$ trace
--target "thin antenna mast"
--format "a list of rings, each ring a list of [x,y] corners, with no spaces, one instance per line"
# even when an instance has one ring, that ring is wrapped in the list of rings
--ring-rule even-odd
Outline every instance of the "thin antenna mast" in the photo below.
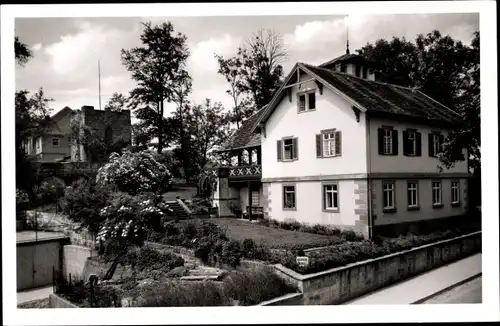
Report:
[[[100,60],[98,60],[98,72],[99,88],[99,110],[101,110],[101,93],[100,76]]]
[[[346,54],[350,54],[349,45],[349,40],[348,36],[349,38],[348,34],[349,30],[348,29],[348,24],[346,24]]]

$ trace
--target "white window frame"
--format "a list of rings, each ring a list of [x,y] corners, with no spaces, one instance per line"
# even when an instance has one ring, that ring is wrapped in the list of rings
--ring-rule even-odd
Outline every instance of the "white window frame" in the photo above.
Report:
[[[324,184],[323,186],[324,200],[323,209],[326,211],[338,211],[339,209],[339,188],[337,183],[333,183],[329,184]],[[331,205],[328,204],[328,198],[332,199],[331,200]],[[335,202],[335,198],[336,196],[336,200]],[[335,204],[336,201],[336,206]]]
[[[297,105],[298,113],[301,113],[310,111],[314,111],[316,108],[312,109],[310,108],[309,97],[312,93],[315,98],[315,104],[316,102],[316,98],[315,93],[316,95],[316,90],[314,89],[310,90],[309,90],[297,93]],[[305,109],[301,110],[300,103],[300,97],[303,96],[304,96],[304,108]]]
[[[416,151],[417,147],[416,145],[417,141],[416,132],[412,131],[408,131],[408,141],[412,141],[412,147],[411,145],[412,153],[408,152],[408,155],[415,156],[417,152]]]
[[[432,134],[432,140],[433,152],[436,157],[441,151],[442,144],[440,142],[440,135],[438,134]]]
[[[283,185],[283,201],[282,206],[283,204],[283,210],[296,210],[297,202],[296,192],[296,188],[295,185]],[[287,194],[293,194],[293,207],[286,207],[286,204]],[[293,188],[293,190],[289,189],[286,188]]]
[[[383,184],[383,200],[382,204],[384,210],[391,210],[395,209],[395,182],[391,181],[384,181]],[[391,203],[393,205],[386,205],[387,202],[387,204]]]
[[[407,198],[408,202],[407,204],[408,208],[414,208],[419,206],[418,193],[418,182],[416,181],[408,181],[407,184]]]
[[[56,148],[60,147],[60,138],[56,137],[53,137],[52,140],[52,147]],[[54,141],[57,140],[57,144],[54,144]]]
[[[293,154],[294,150],[293,145],[293,138],[286,138],[282,140],[283,144],[282,146],[283,150],[283,161],[292,161],[293,159]],[[290,156],[288,159],[286,156],[286,148],[289,147],[290,149]],[[291,142],[290,144],[286,144],[286,142]]]
[[[322,134],[323,157],[331,157],[336,156],[335,145],[335,131],[331,132],[327,132]]]
[[[432,181],[432,200],[433,206],[441,206],[442,204],[442,182],[440,181]]]
[[[386,155],[392,155],[393,153],[393,130],[388,128],[384,128],[383,145],[383,153]]]
[[[451,184],[451,198],[452,204],[459,204],[460,202],[460,185],[459,181],[452,181]],[[455,197],[457,198],[454,198]],[[454,200],[455,199],[457,200]]]

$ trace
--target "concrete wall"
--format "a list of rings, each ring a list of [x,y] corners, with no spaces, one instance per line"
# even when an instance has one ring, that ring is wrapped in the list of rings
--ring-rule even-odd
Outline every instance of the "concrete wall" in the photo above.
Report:
[[[275,266],[276,272],[287,281],[295,285],[303,294],[300,304],[305,305],[323,305],[340,304],[414,276],[471,255],[481,251],[481,231],[471,234],[412,249],[407,251],[353,264],[347,266],[313,274],[301,275],[279,264]]]
[[[352,109],[352,105],[335,93],[324,86],[322,96],[313,81],[301,85],[300,89],[296,86],[292,87],[292,93],[291,100],[285,95],[267,122],[265,128],[265,136],[261,135],[262,161],[262,178],[265,183],[267,178],[296,177],[341,174],[366,173],[367,169],[366,142],[366,126],[364,113],[360,115],[360,122],[356,121],[355,114]],[[342,133],[342,155],[337,157],[317,158],[316,151],[316,135],[325,130],[334,128]],[[277,162],[277,141],[288,136],[298,137],[298,160],[287,162]],[[316,89],[316,110],[298,113],[297,93],[309,89]],[[311,77],[302,72],[301,80],[307,80]]]
[[[51,293],[49,296],[49,308],[79,308],[78,306],[73,304],[67,300],[55,294]]]
[[[417,172],[422,173],[438,173],[438,159],[434,157],[429,157],[428,152],[428,134],[432,131],[440,131],[446,138],[448,131],[441,128],[432,127],[420,124],[415,124],[407,122],[402,122],[376,118],[369,118],[370,140],[371,173],[377,173],[381,172],[388,173],[397,173],[406,172],[413,173]],[[379,155],[378,150],[378,129],[382,126],[391,126],[398,131],[398,156],[386,155]],[[418,157],[407,156],[403,155],[403,131],[408,128],[413,128],[421,133],[422,145],[422,155]],[[442,171],[446,173],[468,173],[466,160],[463,162],[458,162],[452,169]]]
[[[383,197],[382,180],[372,180],[372,209],[374,220],[374,225],[380,225],[410,222],[463,215],[467,213],[467,179],[458,179],[460,182],[460,206],[456,207],[451,205],[451,181],[457,179],[450,179],[446,178],[440,179],[427,179],[417,179],[418,185],[419,210],[407,210],[407,179],[400,179],[394,180],[396,189],[395,195],[396,211],[383,213]],[[432,182],[436,180],[440,180],[442,189],[442,207],[436,208],[432,206]]]
[[[54,239],[56,240],[21,243],[17,243],[17,291],[21,290],[49,285],[52,284],[53,268],[59,269],[61,265],[61,249],[62,251],[61,239]]]
[[[65,245],[63,248],[63,263],[62,270],[66,280],[69,280],[69,275],[71,274],[72,279],[82,279],[84,270],[86,262],[89,257],[93,257],[97,255],[97,251],[87,247],[75,245]]]

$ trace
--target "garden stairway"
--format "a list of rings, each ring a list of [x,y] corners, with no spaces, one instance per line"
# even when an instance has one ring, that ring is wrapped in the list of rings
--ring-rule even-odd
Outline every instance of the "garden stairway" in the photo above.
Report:
[[[187,206],[179,199],[175,199],[177,200],[166,201],[166,203],[173,211],[175,217],[181,220],[188,219],[190,218],[191,214],[191,212]]]

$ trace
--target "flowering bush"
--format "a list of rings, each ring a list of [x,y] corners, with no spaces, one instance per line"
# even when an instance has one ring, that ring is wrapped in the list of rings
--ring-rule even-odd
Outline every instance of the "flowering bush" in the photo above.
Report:
[[[99,211],[100,218],[103,222],[100,228],[96,241],[101,242],[105,242],[112,237],[120,242],[127,241],[133,244],[140,245],[143,243],[144,237],[147,231],[151,229],[159,229],[162,223],[163,217],[171,213],[171,209],[157,196],[152,195],[132,196],[125,193],[114,193],[108,203],[108,204]]]
[[[115,152],[110,155],[109,162],[99,169],[96,179],[97,183],[102,184],[114,184],[119,190],[127,193],[133,195],[143,192],[163,193],[171,183],[171,174],[165,165],[158,162],[151,153],[145,151],[134,153],[126,151],[121,156]]]

